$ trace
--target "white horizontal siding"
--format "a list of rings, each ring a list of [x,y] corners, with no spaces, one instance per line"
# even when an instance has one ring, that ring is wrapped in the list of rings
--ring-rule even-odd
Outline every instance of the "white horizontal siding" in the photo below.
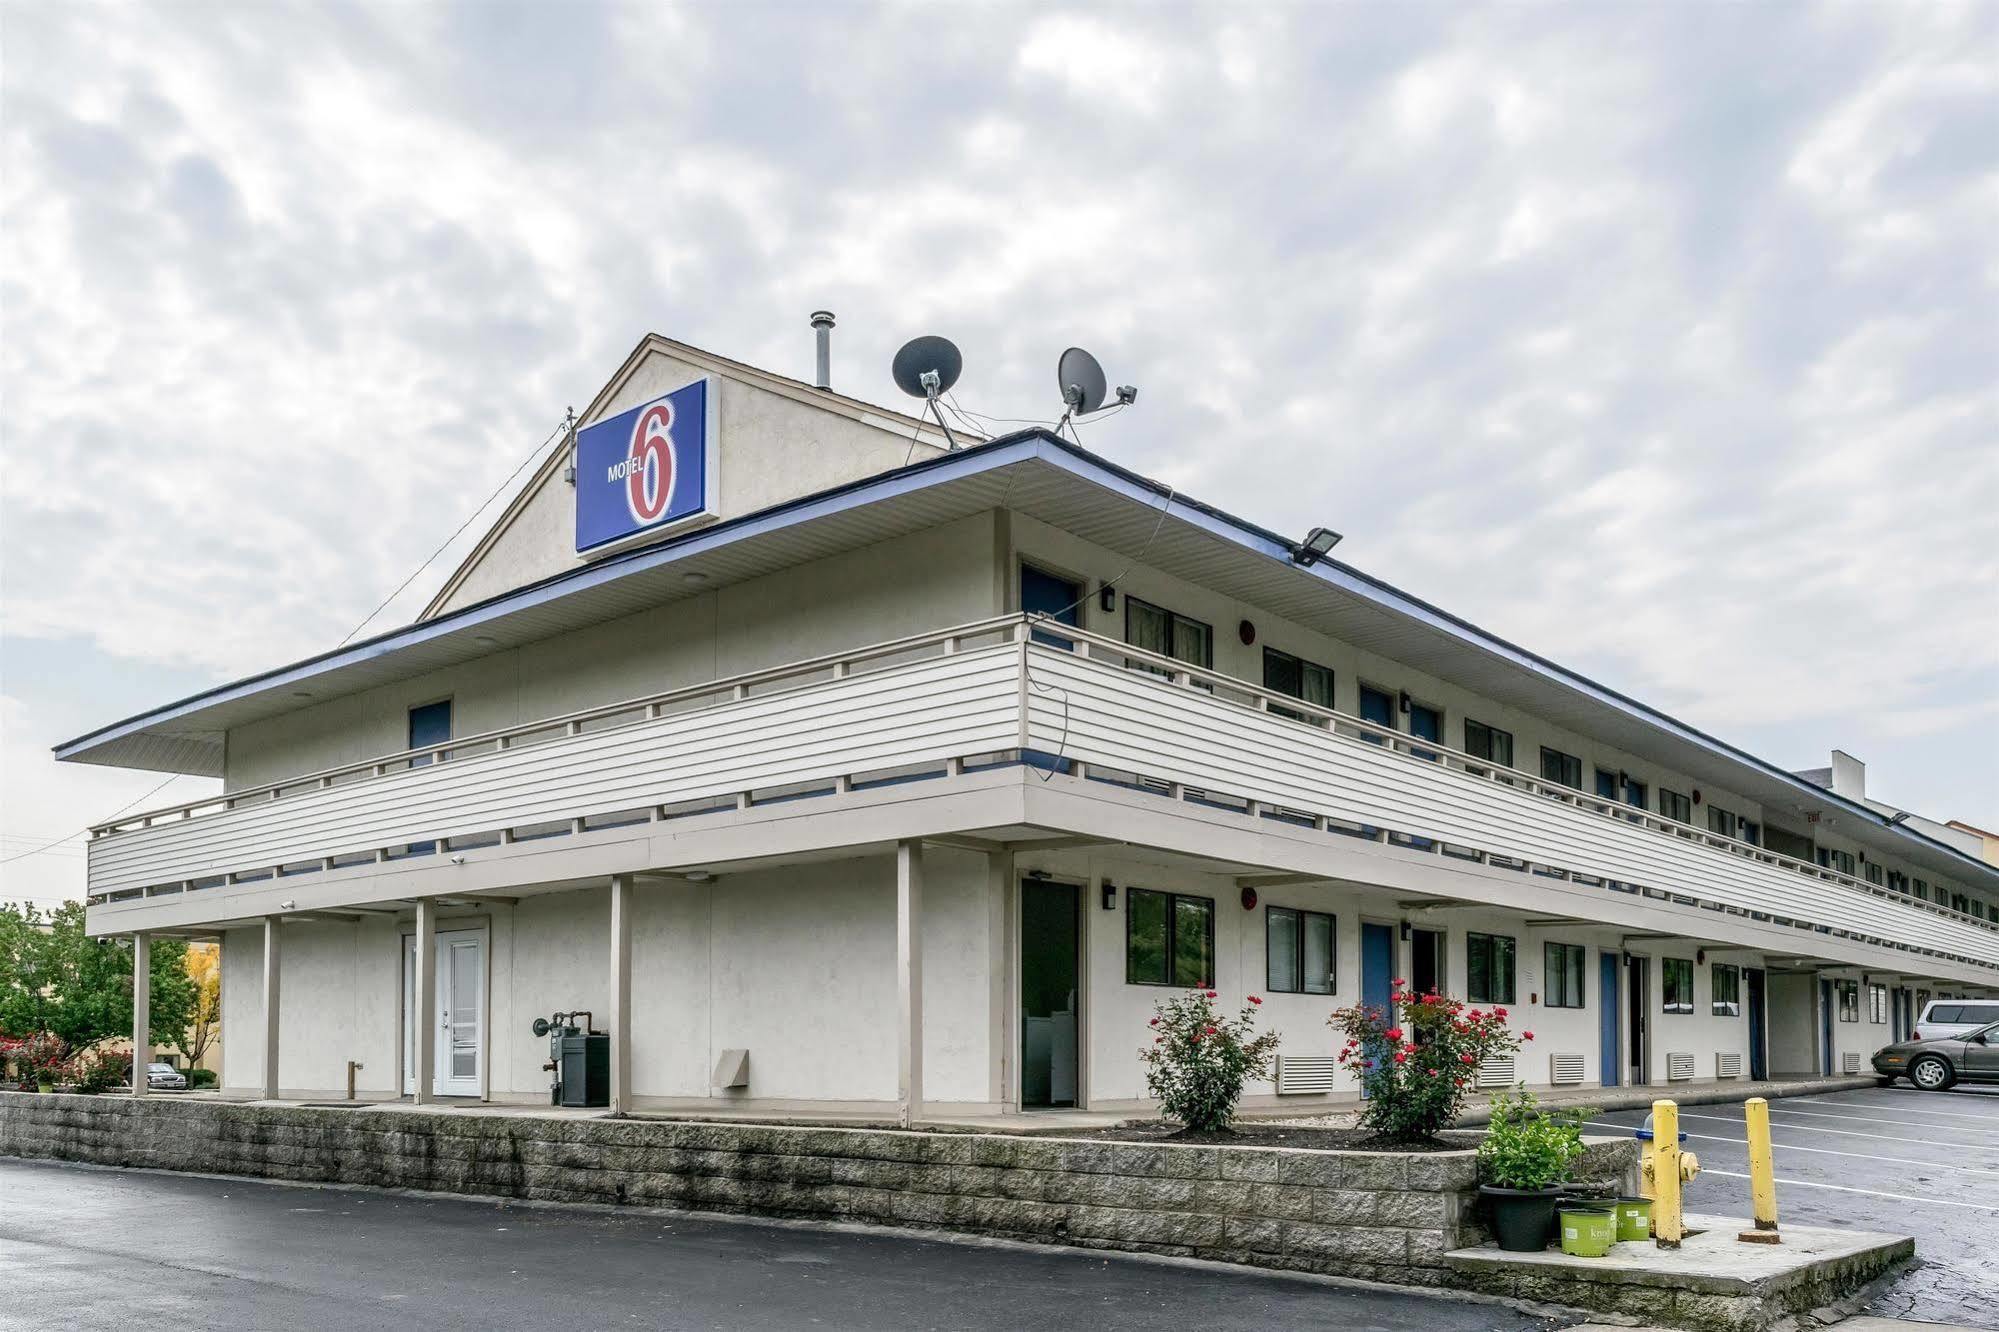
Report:
[[[1151,675],[1037,645],[1029,650],[1035,688],[1028,691],[1030,745],[1069,758],[1357,824],[1378,827],[1598,877],[1991,961],[1999,961],[1999,934],[1716,847],[1694,830],[1676,836],[1327,730],[1266,713]]]
[[[91,893],[116,891],[555,820],[562,820],[945,759],[1015,746],[1018,735],[1018,648],[999,646],[913,663],[770,695],[500,751],[495,750],[104,836],[90,845],[89,882]]]

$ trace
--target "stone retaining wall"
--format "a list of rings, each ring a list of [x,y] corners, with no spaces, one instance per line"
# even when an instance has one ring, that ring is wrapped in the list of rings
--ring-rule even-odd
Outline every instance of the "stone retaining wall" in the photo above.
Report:
[[[1472,1151],[1405,1154],[1112,1142],[1035,1136],[440,1112],[239,1105],[203,1100],[0,1093],[0,1155],[565,1202],[624,1204],[923,1227],[1023,1240],[1177,1255],[1407,1284],[1456,1284],[1442,1255],[1485,1238],[1475,1212],[1475,1166]],[[1593,1139],[1581,1175],[1621,1185],[1636,1165],[1636,1143]]]

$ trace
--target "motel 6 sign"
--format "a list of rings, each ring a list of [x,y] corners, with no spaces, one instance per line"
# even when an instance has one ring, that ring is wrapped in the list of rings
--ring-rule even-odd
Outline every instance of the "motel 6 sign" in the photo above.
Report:
[[[703,378],[576,433],[576,549],[583,553],[638,534],[673,527],[687,520],[715,515],[716,389],[713,379]]]

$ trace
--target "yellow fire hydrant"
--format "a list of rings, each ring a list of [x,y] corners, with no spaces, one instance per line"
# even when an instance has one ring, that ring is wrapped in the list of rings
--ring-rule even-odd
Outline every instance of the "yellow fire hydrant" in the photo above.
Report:
[[[1681,1150],[1677,1103],[1670,1100],[1655,1101],[1646,1127],[1637,1133],[1644,1145],[1640,1169],[1641,1195],[1653,1200],[1652,1227],[1656,1243],[1663,1248],[1678,1248],[1684,1234],[1682,1211],[1682,1186],[1692,1181],[1701,1170],[1696,1155]]]

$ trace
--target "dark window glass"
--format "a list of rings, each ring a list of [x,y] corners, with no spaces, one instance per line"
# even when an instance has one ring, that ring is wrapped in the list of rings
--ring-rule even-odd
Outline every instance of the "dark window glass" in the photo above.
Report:
[[[1670,1014],[1691,1014],[1694,1010],[1694,964],[1691,959],[1667,958],[1662,960],[1663,1012]]]
[[[1580,758],[1544,746],[1541,750],[1541,772],[1544,780],[1580,790],[1582,786],[1582,764]]]
[[[1735,1017],[1740,1015],[1740,968],[1731,964],[1715,964],[1711,970],[1711,1013],[1715,1016]]]
[[[1838,1017],[1841,1022],[1858,1023],[1860,1014],[1859,985],[1858,980],[1836,980],[1835,984],[1838,1006]]]
[[[1127,982],[1133,984],[1172,985],[1196,987],[1214,984],[1213,900],[1133,888],[1126,890],[1127,940]]]
[[[452,704],[449,699],[412,708],[408,711],[408,746],[413,749],[436,745],[452,738]],[[410,759],[410,767],[424,766],[432,761],[427,754]]]
[[[1758,823],[1747,819],[1742,819],[1739,823],[1738,839],[1750,845],[1761,846],[1761,828]]]
[[[1511,767],[1513,762],[1513,737],[1511,733],[1468,718],[1465,724],[1465,748],[1467,753],[1503,767]]]
[[[1334,918],[1327,914],[1273,906],[1266,909],[1267,987],[1271,992],[1329,994],[1334,991]]]
[[[1546,974],[1544,1001],[1548,1007],[1581,1008],[1585,1006],[1584,976],[1585,950],[1582,946],[1550,942],[1544,944],[1544,963]]]
[[[1515,940],[1511,937],[1469,932],[1467,936],[1467,993],[1471,1002],[1482,1003],[1511,1004],[1515,1002]]]
[[[1728,838],[1735,838],[1737,834],[1738,821],[1733,813],[1709,804],[1708,809],[1708,826],[1711,831]]]
[[[1659,799],[1659,812],[1666,817],[1684,823],[1691,821],[1691,801],[1687,795],[1661,788]]]
[[[1887,987],[1884,985],[1869,983],[1869,1021],[1875,1024],[1884,1024],[1887,1020]]]

